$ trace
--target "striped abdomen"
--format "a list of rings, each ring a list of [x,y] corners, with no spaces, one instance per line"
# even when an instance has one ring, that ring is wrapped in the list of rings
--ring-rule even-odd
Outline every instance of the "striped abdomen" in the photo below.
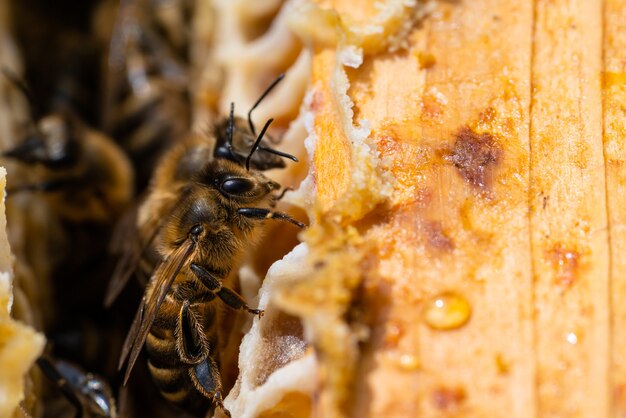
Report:
[[[211,326],[215,318],[215,313],[211,295],[203,295],[202,302],[195,302],[191,304],[195,316],[204,334],[202,344],[207,347],[206,353],[195,358],[193,363],[184,361],[185,353],[185,348],[181,338],[184,333],[181,315],[186,301],[188,305],[190,300],[181,298],[174,289],[167,295],[157,314],[146,341],[146,345],[148,356],[148,366],[156,386],[164,398],[176,406],[191,413],[204,416],[212,405],[212,401],[199,391],[192,376],[199,364],[204,362],[216,370],[217,366],[211,357],[211,347],[216,347],[216,337],[214,333],[207,333],[207,329],[216,329]],[[221,382],[217,379],[216,383],[221,391]],[[220,374],[213,369],[218,378]]]

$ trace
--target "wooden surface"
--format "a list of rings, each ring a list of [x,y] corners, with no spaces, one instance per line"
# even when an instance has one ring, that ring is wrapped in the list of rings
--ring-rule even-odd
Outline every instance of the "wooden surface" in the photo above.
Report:
[[[611,336],[610,354],[609,397],[612,401],[613,417],[626,418],[626,305],[624,301],[626,294],[626,215],[626,48],[626,0],[608,0],[604,2],[603,65],[603,101],[604,161],[605,160],[610,252],[610,296],[609,301],[611,308],[610,328]]]
[[[376,208],[358,225],[365,240],[374,245],[374,262],[365,267],[362,299],[371,333],[359,360],[351,415],[357,417],[593,417],[626,417],[626,228],[626,2],[622,0],[588,1],[583,0],[523,1],[475,0],[437,3],[435,10],[408,35],[409,49],[366,56],[358,69],[345,68],[350,84],[348,95],[354,104],[354,124],[366,118],[371,126],[370,140],[395,180],[393,195],[385,205]],[[314,55],[313,78],[320,91],[312,107],[318,116],[314,129],[318,137],[314,166],[321,206],[327,210],[351,188],[343,170],[350,152],[346,135],[336,131],[339,104],[325,88],[324,82],[336,77],[337,63],[329,48]],[[435,329],[424,320],[424,312],[435,297],[452,291],[471,305],[471,319],[453,330]],[[324,1],[361,22],[376,11],[368,1]]]
[[[534,280],[538,411],[541,416],[599,417],[608,415],[609,405],[609,279],[609,244],[608,240],[605,174],[602,140],[602,10],[600,2],[581,1],[538,2],[536,6],[532,73],[531,136],[531,191],[530,198],[532,257]]]

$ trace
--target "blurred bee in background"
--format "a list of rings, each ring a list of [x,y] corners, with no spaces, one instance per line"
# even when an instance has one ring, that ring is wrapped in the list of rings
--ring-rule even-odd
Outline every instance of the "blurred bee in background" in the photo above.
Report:
[[[18,88],[22,91],[30,104],[32,121],[19,136],[24,139],[16,146],[2,153],[3,156],[17,160],[24,164],[37,167],[41,181],[37,183],[13,184],[6,188],[9,196],[19,192],[45,192],[52,210],[63,220],[75,223],[101,223],[109,225],[125,210],[133,196],[133,172],[129,160],[123,152],[112,140],[101,133],[86,126],[70,109],[64,108],[42,116],[38,114],[36,102],[26,85],[7,69],[3,69],[3,73]]]
[[[49,213],[58,228],[50,230],[39,238],[48,240],[47,262],[51,265],[49,291],[55,304],[53,314],[46,317],[45,332],[55,343],[56,353],[89,366],[104,367],[107,353],[102,344],[88,340],[102,338],[101,331],[109,326],[110,319],[105,321],[99,302],[106,283],[106,245],[112,226],[126,209],[133,197],[133,172],[129,160],[123,152],[109,137],[85,125],[71,110],[61,106],[55,111],[42,115],[35,99],[27,86],[10,71],[3,69],[4,76],[26,97],[31,109],[31,120],[16,134],[21,140],[16,146],[2,152],[2,156],[16,161],[28,168],[29,176],[9,177],[7,192],[9,203],[15,198],[34,193],[41,195]],[[94,325],[103,321],[102,327]]]
[[[54,213],[61,221],[70,234],[84,235],[94,241],[85,246],[101,246],[93,229],[108,229],[133,198],[133,172],[127,156],[110,138],[90,126],[97,126],[100,112],[100,64],[104,51],[103,44],[93,35],[91,23],[96,1],[76,2],[61,0],[52,4],[43,0],[11,1],[11,8],[13,29],[25,63],[24,82],[5,68],[4,75],[24,94],[30,108],[30,118],[16,135],[20,142],[3,151],[3,155],[30,167],[30,178],[9,178],[11,195],[24,191],[43,192]],[[93,230],[83,234],[83,229]]]
[[[161,153],[172,145],[174,140],[181,137],[188,131],[191,120],[191,105],[189,95],[189,74],[188,33],[190,25],[191,7],[189,0],[128,0],[120,2],[111,42],[107,71],[104,112],[104,126],[106,131],[117,140],[130,156],[136,169],[138,191],[145,186]]]
[[[303,224],[284,213],[272,211],[280,185],[262,174],[262,170],[284,167],[283,157],[297,161],[294,157],[271,148],[263,138],[272,121],[268,121],[258,135],[251,119],[252,111],[280,80],[281,75],[265,92],[248,113],[248,121],[234,115],[234,105],[228,117],[216,124],[206,134],[189,136],[164,156],[153,177],[148,196],[139,211],[137,236],[145,240],[136,245],[134,254],[124,259],[118,275],[113,277],[107,300],[112,301],[136,266],[146,248],[153,248],[159,258],[123,347],[119,367],[128,361],[124,381],[126,383],[144,344],[147,348],[149,370],[158,389],[166,400],[191,413],[204,416],[211,408],[219,407],[230,417],[222,402],[224,392],[220,370],[220,351],[223,346],[224,323],[231,317],[224,307],[261,316],[263,311],[249,307],[243,298],[233,290],[238,267],[244,255],[260,237],[263,223],[270,219],[289,222],[301,228]]]
[[[50,230],[39,238],[47,239],[49,248],[46,262],[51,264],[51,280],[45,282],[50,286],[51,298],[55,305],[52,317],[48,317],[45,330],[50,339],[62,342],[55,345],[62,354],[72,351],[70,358],[83,364],[90,358],[101,367],[106,363],[94,358],[107,354],[96,350],[82,351],[86,346],[99,347],[86,341],[90,337],[102,338],[95,323],[104,317],[96,310],[105,284],[104,275],[96,273],[103,270],[103,254],[110,228],[129,203],[133,196],[133,173],[129,160],[118,146],[103,134],[87,126],[69,109],[59,106],[58,110],[42,115],[35,99],[27,86],[12,73],[4,68],[4,75],[27,98],[31,111],[31,120],[16,134],[20,141],[15,147],[1,152],[3,156],[30,168],[30,177],[10,177],[7,192],[9,203],[19,195],[36,193],[42,196],[49,213],[60,227],[52,235]],[[61,340],[71,341],[71,345],[65,346]]]
[[[112,226],[133,197],[133,172],[128,158],[112,140],[93,127],[98,126],[101,109],[101,63],[104,47],[92,33],[91,18],[97,0],[85,1],[8,0],[8,20],[17,47],[14,52],[19,58],[1,64],[19,70],[19,77],[6,69],[0,76],[13,115],[12,133],[3,138],[0,153],[8,170],[7,227],[12,249],[16,257],[15,286],[26,295],[11,314],[33,317],[34,325],[53,341],[55,356],[68,359],[86,369],[106,375],[108,348],[101,340],[114,341],[109,330],[114,326],[111,316],[106,316],[99,303],[109,274],[106,270],[106,246]],[[60,393],[53,389],[43,405],[26,407],[35,416],[60,417],[54,405]],[[44,399],[37,383],[33,389],[37,399]]]
[[[32,257],[28,254],[25,265],[45,266],[53,259],[51,271],[44,269],[36,271],[37,285],[49,293],[52,307],[43,327],[49,339],[54,341],[55,356],[71,359],[85,368],[107,375],[115,368],[107,357],[116,350],[116,320],[124,316],[124,308],[103,314],[101,302],[105,280],[109,278],[107,245],[114,225],[134,196],[134,175],[126,150],[140,169],[139,183],[146,182],[157,155],[169,145],[170,138],[181,135],[190,128],[186,51],[188,40],[185,34],[188,7],[168,7],[187,2],[175,0],[123,1],[124,5],[135,4],[134,13],[122,13],[120,23],[121,54],[112,56],[122,58],[122,65],[103,65],[108,39],[95,37],[91,26],[93,14],[105,0],[47,2],[43,0],[11,0],[11,21],[24,61],[24,82],[9,74],[13,84],[26,95],[32,116],[16,133],[21,142],[4,147],[2,154],[15,162],[16,169],[9,172],[9,204],[35,202],[44,204],[30,205],[46,215],[45,224],[36,216],[24,218],[24,251],[29,252],[36,234],[37,245],[45,248]],[[45,416],[56,416],[54,409],[45,408]],[[102,132],[115,135],[115,142]]]

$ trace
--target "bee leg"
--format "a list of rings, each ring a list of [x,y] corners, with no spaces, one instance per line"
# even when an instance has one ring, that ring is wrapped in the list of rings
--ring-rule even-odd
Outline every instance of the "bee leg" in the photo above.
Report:
[[[209,347],[205,335],[193,309],[189,301],[185,301],[179,313],[177,324],[175,332],[178,351],[181,355],[181,361],[187,364],[197,364],[209,355]]]
[[[217,296],[228,306],[236,310],[242,309],[260,317],[263,315],[264,311],[257,309],[253,309],[248,306],[243,298],[237,293],[231,289],[222,286],[222,283],[204,268],[194,263],[192,263],[190,267],[192,271],[205,287]]]
[[[41,356],[36,362],[42,372],[50,381],[54,382],[65,397],[74,407],[76,410],[75,418],[81,418],[84,416],[83,411],[83,407],[73,388],[69,384],[56,367],[48,360]]]
[[[189,369],[189,374],[195,387],[202,395],[211,400],[213,404],[223,410],[224,414],[229,417],[231,417],[230,413],[223,404],[221,378],[219,372],[218,366],[210,355],[205,360],[193,367]]]
[[[175,333],[179,352],[181,357],[182,362],[193,365],[189,370],[190,377],[195,388],[205,397],[211,400],[214,406],[221,408],[226,415],[230,417],[230,412],[223,406],[221,378],[218,367],[213,359],[209,354],[209,344],[193,309],[193,305],[189,301],[185,301],[181,309],[179,315]]]
[[[235,310],[242,309],[254,315],[257,315],[260,319],[263,315],[265,311],[258,309],[253,309],[248,306],[242,296],[241,296],[233,290],[226,287],[222,287],[216,294],[225,304]]]
[[[286,221],[292,223],[300,228],[304,228],[306,226],[304,224],[292,218],[288,214],[281,212],[275,212],[268,209],[258,208],[240,208],[237,212],[241,215],[248,218],[261,220],[266,219],[272,219]]]

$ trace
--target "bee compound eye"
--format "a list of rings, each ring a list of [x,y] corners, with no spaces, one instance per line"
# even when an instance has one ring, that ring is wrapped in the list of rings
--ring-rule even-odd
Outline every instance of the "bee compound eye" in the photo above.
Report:
[[[253,189],[254,185],[250,180],[243,178],[229,178],[222,182],[220,187],[223,192],[230,194],[243,194]]]
[[[196,225],[190,230],[190,234],[195,237],[199,236],[203,231],[204,229],[202,225]]]

